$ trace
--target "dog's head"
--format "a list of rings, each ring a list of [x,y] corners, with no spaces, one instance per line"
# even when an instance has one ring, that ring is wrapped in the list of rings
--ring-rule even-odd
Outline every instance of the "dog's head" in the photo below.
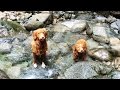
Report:
[[[81,44],[77,44],[76,43],[75,48],[77,51],[77,52],[82,53],[86,51],[86,47]]]
[[[42,28],[38,29],[34,31],[33,32],[33,38],[35,41],[38,40],[42,41],[46,39],[47,37],[47,30],[45,28]]]

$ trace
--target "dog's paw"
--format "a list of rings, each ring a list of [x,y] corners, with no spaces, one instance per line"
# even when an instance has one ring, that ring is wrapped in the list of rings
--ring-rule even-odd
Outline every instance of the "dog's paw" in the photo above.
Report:
[[[42,63],[41,67],[44,68],[47,66],[42,62]]]
[[[34,68],[37,68],[37,64],[35,63],[33,64]]]

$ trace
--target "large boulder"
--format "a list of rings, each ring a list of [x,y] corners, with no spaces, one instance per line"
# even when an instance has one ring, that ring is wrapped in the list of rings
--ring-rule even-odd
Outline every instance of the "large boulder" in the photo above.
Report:
[[[79,62],[75,64],[69,68],[68,68],[64,74],[66,79],[87,79],[100,75],[106,75],[110,73],[112,69],[112,68],[105,65],[99,62],[91,61],[83,61]]]
[[[46,23],[51,19],[51,15],[49,11],[45,11],[47,12],[43,12],[33,15],[31,15],[33,16],[29,18],[29,20],[24,23],[24,27],[28,30],[32,30],[36,29],[40,27],[43,27],[45,23]]]

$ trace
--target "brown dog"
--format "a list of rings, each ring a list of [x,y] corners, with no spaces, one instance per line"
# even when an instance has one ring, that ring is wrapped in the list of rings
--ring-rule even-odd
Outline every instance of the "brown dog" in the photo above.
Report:
[[[76,44],[72,46],[73,55],[73,59],[76,63],[78,60],[78,58],[82,58],[82,60],[85,60],[86,59],[86,55],[87,45],[86,40],[82,39],[79,39],[76,43]]]
[[[34,59],[33,62],[34,67],[36,68],[38,63],[42,64],[42,67],[45,68],[45,63],[47,66],[46,58],[47,44],[46,40],[47,36],[47,30],[44,28],[40,28],[34,31],[33,32],[32,37],[33,35],[33,40],[31,44],[32,46],[32,51]]]

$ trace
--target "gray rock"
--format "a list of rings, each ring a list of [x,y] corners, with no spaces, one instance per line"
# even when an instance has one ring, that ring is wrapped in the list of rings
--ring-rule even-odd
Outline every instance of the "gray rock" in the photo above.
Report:
[[[80,20],[77,20],[73,19],[71,20],[65,21],[60,24],[67,26],[68,28],[72,28],[75,24],[80,22],[81,21],[82,24],[83,19],[82,21]],[[84,22],[85,22],[85,21],[84,20]],[[84,27],[84,24],[83,25]]]
[[[76,19],[87,20],[91,20],[95,17],[94,16],[92,13],[88,13],[82,12],[84,13],[78,13],[78,15],[76,15]]]
[[[109,44],[110,42],[109,38],[101,36],[96,35],[92,35],[93,39],[96,41],[103,43]]]
[[[47,41],[48,47],[48,58],[53,60],[57,60],[56,59],[60,53],[60,50],[57,44],[52,41]]]
[[[59,23],[55,25],[53,29],[54,32],[62,32],[71,31],[69,30],[71,29],[66,26],[60,23]]]
[[[12,68],[12,63],[7,61],[1,60],[0,61],[0,69],[6,72],[11,66]]]
[[[54,69],[44,69],[40,67],[36,68],[30,67],[28,69],[24,70],[22,70],[22,72],[20,76],[19,75],[19,79],[54,79],[58,76],[58,72]]]
[[[59,43],[59,46],[58,46],[60,49],[61,55],[65,55],[69,53],[70,53],[70,51],[69,47],[67,43]]]
[[[120,79],[120,71],[114,71],[110,74],[111,78],[112,79]]]
[[[42,26],[43,26],[44,23],[49,19],[50,15],[50,13],[48,12],[41,12],[43,13],[40,13],[36,14],[31,16],[33,17],[30,17],[28,21],[24,24],[24,27],[28,30],[33,30],[38,28]]]
[[[2,70],[0,70],[0,79],[10,79],[8,75]]]
[[[97,25],[92,27],[93,33],[95,35],[104,37],[108,37],[107,34],[106,30],[109,29],[105,27],[100,25],[101,24],[97,24]]]
[[[72,54],[67,54],[69,55],[63,56],[65,57],[59,56],[57,60],[55,60],[54,66],[55,64],[56,68],[58,68],[60,74],[63,74],[66,70],[66,69],[70,67],[74,64],[74,60],[73,59]]]
[[[111,50],[109,51],[111,51],[113,55],[118,56],[120,56],[120,48],[119,43],[118,45],[112,46],[111,45]]]
[[[79,33],[83,31],[87,28],[87,22],[84,20],[80,20],[77,24],[77,21],[71,28],[71,32],[78,32]]]
[[[117,21],[116,20],[116,18],[110,15],[109,15],[106,21],[110,23]]]
[[[118,30],[119,28],[116,23],[117,22],[113,22],[112,24],[111,22],[111,26],[110,24],[111,28],[116,29]]]
[[[92,49],[98,47],[99,45],[100,44],[92,39],[88,39],[87,41],[87,45],[88,49]]]
[[[93,30],[91,29],[90,25],[87,24],[86,33],[89,37],[90,36],[93,34]]]
[[[118,70],[120,70],[120,57],[115,57],[115,58],[111,63],[112,67]]]
[[[30,53],[25,51],[27,50],[23,47],[18,45],[14,45],[12,50],[10,54],[6,55],[7,59],[7,61],[9,61],[13,63],[11,64],[16,64],[21,62],[30,60],[31,59],[30,54]]]
[[[4,26],[0,26],[0,37],[4,37],[9,36],[8,31]]]
[[[6,72],[8,76],[12,79],[18,79],[21,73],[22,69],[26,68],[28,65],[28,64],[29,63],[25,62],[21,64],[17,64],[16,66],[13,66],[9,68],[8,69]],[[13,74],[13,72],[14,72],[14,73]]]
[[[68,68],[64,74],[65,74],[65,78],[68,79],[89,79],[89,78],[97,76],[101,74],[101,75],[105,75],[109,73],[110,71],[111,73],[112,68],[105,65],[99,62],[91,61],[87,62],[89,61],[81,61],[83,62],[79,62],[75,64],[69,68]]]
[[[16,38],[21,42],[27,39],[28,35],[24,33],[20,33],[22,32],[18,33],[15,37]]]
[[[101,16],[97,16],[95,19],[98,21],[96,22],[100,22],[104,23],[107,19],[106,17]]]
[[[110,45],[114,45],[112,46],[116,45],[120,45],[120,40],[119,39],[115,37],[111,37],[110,40]]]
[[[65,33],[58,32],[56,33],[55,34],[52,39],[53,39],[54,42],[58,43],[63,42],[65,37],[64,34]]]
[[[101,61],[112,61],[113,59],[112,54],[108,51],[106,50],[108,49],[100,48],[94,48],[88,51],[88,55],[90,55],[92,57]]]
[[[64,42],[65,42],[70,46],[71,46],[76,43],[76,41],[80,39],[84,39],[87,40],[89,38],[85,35],[81,35],[76,33],[77,34],[66,33],[65,35]]]
[[[5,54],[10,53],[12,48],[12,45],[8,43],[0,43],[0,53]]]

